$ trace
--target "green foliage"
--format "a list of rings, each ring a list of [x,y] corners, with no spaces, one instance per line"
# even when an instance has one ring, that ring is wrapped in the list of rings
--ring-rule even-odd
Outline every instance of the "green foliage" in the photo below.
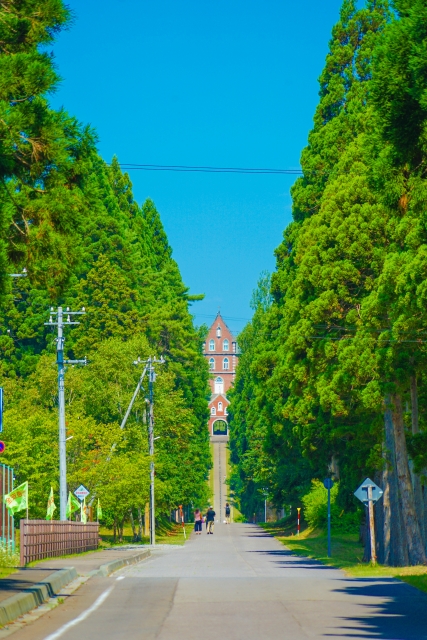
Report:
[[[304,506],[303,512],[303,516],[310,528],[315,529],[326,529],[327,525],[327,491],[321,481],[313,479],[311,483],[311,490],[302,497],[302,502]],[[337,499],[339,491],[339,483],[335,482],[331,490],[331,529],[335,533],[358,533],[361,522],[361,510],[347,512],[339,507],[337,503]]]
[[[148,451],[145,392],[141,392],[124,431],[118,428],[141,373],[132,363],[137,358],[163,354],[167,363],[159,369],[155,389],[156,447],[156,508],[159,515],[180,504],[205,503],[210,456],[207,422],[208,369],[201,351],[202,335],[193,325],[188,303],[201,297],[188,295],[155,205],[150,199],[141,206],[134,200],[131,182],[114,157],[109,167],[97,154],[95,134],[64,111],[52,110],[47,97],[59,81],[48,49],[59,30],[68,24],[70,14],[62,0],[3,2],[0,30],[0,282],[3,294],[0,301],[0,383],[5,389],[5,435],[8,445],[4,461],[14,467],[17,481],[30,481],[30,514],[43,518],[50,486],[58,490],[57,389],[55,360],[56,338],[45,330],[51,304],[87,309],[78,328],[65,328],[67,357],[89,357],[87,368],[68,367],[66,374],[66,409],[68,434],[67,457],[70,490],[83,481],[91,489],[91,499],[100,498],[107,519],[121,527],[128,514],[144,507],[148,497]],[[7,274],[26,267],[29,277],[12,280]]]

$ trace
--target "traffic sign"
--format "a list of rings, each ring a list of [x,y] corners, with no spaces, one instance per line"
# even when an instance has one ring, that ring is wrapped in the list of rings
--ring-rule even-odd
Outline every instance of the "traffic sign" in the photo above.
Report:
[[[383,495],[383,490],[378,486],[374,482],[368,478],[366,478],[354,493],[355,497],[357,498],[366,505],[367,505],[369,501],[368,496],[368,490],[370,486],[372,489],[372,501],[374,505]]]
[[[5,448],[5,443],[2,441],[0,441],[0,454],[2,454],[5,450],[6,446]]]
[[[333,480],[330,478],[326,478],[323,482],[325,488],[329,490],[332,489],[332,488],[334,484]]]
[[[74,492],[74,495],[81,501],[90,494],[90,492],[85,486],[81,484]]]

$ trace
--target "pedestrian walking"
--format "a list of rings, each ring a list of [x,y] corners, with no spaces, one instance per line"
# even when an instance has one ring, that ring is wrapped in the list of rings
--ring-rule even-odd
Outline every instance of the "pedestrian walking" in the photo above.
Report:
[[[225,518],[226,524],[230,524],[230,517],[231,511],[229,503],[227,501],[225,508]]]
[[[196,535],[201,535],[202,531],[202,526],[203,518],[200,509],[196,509],[194,513],[195,531]]]
[[[214,528],[214,521],[216,513],[215,512],[212,506],[210,506],[207,511],[206,516],[206,524],[207,534],[213,534]]]

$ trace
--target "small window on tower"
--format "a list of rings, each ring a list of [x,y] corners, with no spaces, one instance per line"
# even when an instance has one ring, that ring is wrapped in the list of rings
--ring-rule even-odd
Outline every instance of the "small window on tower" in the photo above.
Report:
[[[220,338],[221,336],[221,327],[219,324],[216,331],[217,338]]]
[[[223,349],[224,351],[228,351],[229,349],[229,342],[226,338],[223,342]]]
[[[209,361],[209,368],[212,370],[214,370],[215,366],[215,362],[214,358],[210,358]]]
[[[223,407],[222,402],[218,402],[218,411],[221,411],[222,413]]]
[[[228,370],[229,368],[229,360],[228,358],[224,358],[223,363],[223,368],[224,370]]]
[[[211,415],[216,415],[216,409],[215,407],[211,407]]]
[[[212,338],[209,342],[209,350],[211,351],[215,351],[215,342]]]

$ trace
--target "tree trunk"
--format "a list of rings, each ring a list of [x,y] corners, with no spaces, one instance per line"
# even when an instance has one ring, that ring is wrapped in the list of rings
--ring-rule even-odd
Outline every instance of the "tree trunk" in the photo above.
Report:
[[[385,431],[383,455],[385,459],[381,487],[384,492],[383,498],[377,503],[377,507],[383,510],[382,518],[383,524],[382,547],[379,554],[384,564],[392,566],[404,566],[408,564],[408,555],[407,546],[403,532],[403,526],[400,495],[396,469],[395,442],[392,415],[390,404],[390,397],[387,396],[385,400],[384,426]]]
[[[142,511],[140,507],[138,507],[138,539],[139,541],[142,540],[143,524],[143,518]]]
[[[114,518],[113,529],[113,542],[116,543],[117,537],[117,522],[116,518]]]
[[[419,474],[415,473],[413,462],[410,460],[410,469],[412,478],[416,513],[418,518],[422,538],[425,549],[426,547],[426,530],[424,501],[423,490]],[[412,432],[415,436],[419,432],[418,402],[417,383],[416,374],[410,377],[411,401],[411,414]]]
[[[403,418],[402,402],[400,394],[394,394],[392,397],[392,415],[395,444],[396,468],[398,479],[401,500],[403,521],[405,536],[408,547],[409,563],[412,565],[424,564],[426,561],[426,557],[419,524],[415,508],[415,503],[410,471],[409,467],[405,433]]]
[[[130,521],[132,530],[133,542],[137,541],[137,537],[135,523],[132,511],[132,509],[130,509],[129,512]]]

